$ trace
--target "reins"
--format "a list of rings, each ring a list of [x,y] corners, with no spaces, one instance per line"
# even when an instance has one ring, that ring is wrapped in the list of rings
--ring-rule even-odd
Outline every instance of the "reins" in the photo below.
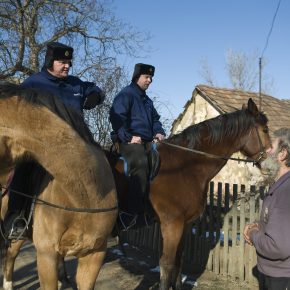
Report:
[[[173,147],[186,151],[199,154],[202,155],[212,158],[226,160],[232,160],[240,162],[252,163],[251,162],[255,164],[256,162],[256,160],[252,159],[247,159],[230,157],[222,156],[217,155],[194,149],[192,149],[178,145],[174,144],[164,141],[159,141],[160,143]]]
[[[213,154],[198,150],[189,148],[174,144],[168,142],[163,140],[159,142],[168,146],[176,148],[193,153],[199,154],[211,158],[226,160],[226,161],[231,160],[239,162],[249,163],[253,163],[253,166],[257,165],[263,157],[265,153],[264,147],[263,147],[260,136],[258,130],[255,125],[255,127],[259,141],[260,149],[259,155],[257,159],[253,159],[247,158],[249,159],[231,157],[223,156],[221,156]],[[249,135],[251,134],[252,130],[251,131]]]
[[[3,186],[0,187],[6,190],[5,191],[5,192],[12,191],[10,192],[14,192],[14,193],[28,198],[33,199],[35,204],[43,205],[67,211],[83,213],[100,213],[107,212],[111,211],[118,210],[118,206],[113,207],[109,208],[80,208],[66,207],[48,202],[42,199],[35,197],[37,196],[32,196],[16,190],[13,190]]]

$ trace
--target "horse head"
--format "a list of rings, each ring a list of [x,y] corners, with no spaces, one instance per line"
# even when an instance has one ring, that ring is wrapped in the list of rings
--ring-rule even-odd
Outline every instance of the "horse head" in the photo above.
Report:
[[[245,136],[245,137],[241,139],[241,143],[240,151],[246,156],[251,159],[255,160],[256,165],[260,168],[260,164],[263,160],[267,158],[266,150],[271,147],[271,141],[269,133],[268,124],[268,120],[265,114],[259,111],[254,101],[250,98],[247,105],[243,104],[242,110],[245,110],[246,114],[250,115],[253,121],[253,125],[250,128],[249,132]]]

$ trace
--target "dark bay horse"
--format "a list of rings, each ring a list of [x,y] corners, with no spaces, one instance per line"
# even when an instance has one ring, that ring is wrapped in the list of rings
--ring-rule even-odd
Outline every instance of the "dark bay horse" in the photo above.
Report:
[[[58,288],[58,263],[66,256],[76,256],[78,260],[76,280],[78,289],[93,289],[106,252],[107,239],[111,232],[117,216],[117,200],[114,179],[109,163],[102,149],[94,141],[81,117],[61,103],[58,99],[33,90],[23,89],[17,86],[3,85],[0,89],[0,177],[2,182],[16,165],[24,161],[31,160],[40,164],[47,172],[40,184],[38,195],[33,214],[33,240],[37,253],[37,265],[41,289],[54,290]],[[6,289],[12,289],[12,282],[4,275]]]
[[[164,144],[160,143],[158,149],[161,161],[160,171],[151,184],[149,197],[160,225],[162,237],[162,252],[160,260],[160,277],[159,290],[167,290],[171,287],[175,290],[180,290],[182,286],[181,277],[181,270],[183,247],[183,238],[185,233],[186,225],[199,217],[205,209],[209,182],[222,168],[232,154],[239,151],[249,158],[256,160],[266,158],[265,150],[271,146],[270,138],[267,125],[268,121],[265,115],[259,112],[255,103],[250,98],[248,104],[241,109],[232,113],[225,114],[189,127],[182,132],[169,138]],[[128,185],[128,181],[124,175],[122,161],[115,161],[112,156],[110,162],[114,172],[117,190],[120,196],[125,196]],[[196,150],[227,158],[215,158],[191,152],[190,148]],[[168,144],[168,143],[183,147],[186,151]]]

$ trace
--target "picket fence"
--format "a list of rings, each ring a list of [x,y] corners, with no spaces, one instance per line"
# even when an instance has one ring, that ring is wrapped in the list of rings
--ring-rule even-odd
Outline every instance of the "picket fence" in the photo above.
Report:
[[[246,223],[256,221],[259,217],[261,199],[265,191],[264,187],[249,186],[233,184],[234,185],[218,183],[216,185],[211,181],[209,188],[207,205],[203,216],[189,226],[185,239],[184,264],[184,271],[189,274],[200,274],[206,269],[213,272],[218,275],[222,275],[237,280],[242,283],[249,283],[253,285],[257,285],[256,254],[255,249],[244,242],[243,231]],[[143,229],[131,230],[122,233],[121,239],[132,245],[152,251],[153,258],[159,259],[161,251],[161,237],[159,223]]]

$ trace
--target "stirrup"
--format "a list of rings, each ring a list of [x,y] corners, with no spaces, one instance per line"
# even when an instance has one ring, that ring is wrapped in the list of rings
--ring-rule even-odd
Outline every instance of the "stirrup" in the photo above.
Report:
[[[7,237],[8,240],[24,240],[28,238],[25,235],[28,229],[28,223],[26,219],[23,217],[19,216],[15,218],[11,226],[11,228]],[[20,227],[15,224],[20,221],[22,221],[24,225],[24,227]]]
[[[133,227],[136,223],[138,215],[129,214],[129,213],[122,211],[120,212],[119,213],[119,219],[123,228],[123,230],[127,231],[128,230]],[[128,223],[128,219],[130,219],[129,221],[129,225]]]

